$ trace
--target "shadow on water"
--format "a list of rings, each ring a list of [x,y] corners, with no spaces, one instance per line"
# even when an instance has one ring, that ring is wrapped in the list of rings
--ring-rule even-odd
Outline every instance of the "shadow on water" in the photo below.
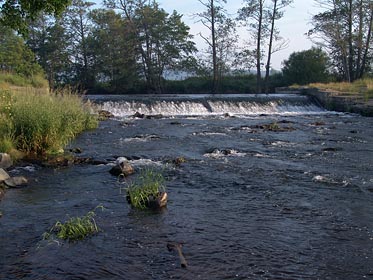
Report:
[[[117,156],[127,156],[137,170],[149,166],[161,170],[167,178],[169,204],[164,211],[156,213],[132,209],[126,202],[120,182],[109,174],[110,165],[77,165],[67,169],[36,168],[33,172],[19,168],[13,171],[27,176],[31,182],[27,188],[9,190],[0,205],[3,216],[0,220],[0,279],[360,279],[373,277],[373,174],[373,142],[372,119],[351,115],[327,112],[303,99],[302,106],[297,98],[296,105],[284,97],[261,101],[224,99],[200,101],[190,98],[162,103],[140,100],[102,100],[102,106],[116,114],[118,118],[101,123],[99,129],[82,134],[71,146],[83,148],[83,156],[113,162]],[[100,228],[100,233],[76,243],[42,241],[42,236],[57,220],[64,221],[68,217],[84,215],[98,205],[103,205],[106,210],[97,212],[96,221]],[[192,114],[172,115],[191,100],[202,105],[208,101],[212,109],[199,113],[197,108]],[[128,105],[132,112],[146,107],[146,114],[156,113],[163,108],[170,113],[159,119],[136,119],[129,117]],[[181,269],[177,253],[166,250],[169,242],[180,243],[189,268]],[[177,167],[170,162],[177,157],[184,157],[186,162]],[[276,111],[271,113],[268,103],[276,104]],[[266,115],[253,114],[255,106]],[[286,109],[278,110],[278,104],[286,104]]]

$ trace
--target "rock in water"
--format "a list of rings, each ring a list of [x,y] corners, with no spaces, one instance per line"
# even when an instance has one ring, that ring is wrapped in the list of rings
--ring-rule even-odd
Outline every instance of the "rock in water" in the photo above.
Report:
[[[111,112],[104,110],[100,110],[98,111],[99,119],[102,120],[107,120],[107,119],[115,117]]]
[[[9,154],[5,153],[0,153],[0,168],[6,169],[12,166],[13,164],[13,162]]]
[[[4,182],[8,187],[15,187],[27,185],[28,181],[25,177],[21,176],[19,177],[14,177],[6,179]]]
[[[157,197],[150,196],[148,199],[148,207],[152,209],[159,209],[166,206],[167,204],[167,202],[168,196],[166,192],[160,192]]]
[[[135,118],[139,118],[141,119],[145,118],[145,114],[142,114],[138,112],[137,112],[131,117]]]
[[[123,175],[127,177],[128,176],[134,173],[134,169],[128,162],[122,161],[124,162],[121,162],[117,165],[115,166],[109,171],[111,175],[118,176]]]
[[[10,177],[6,171],[4,169],[0,168],[0,183],[10,178]]]

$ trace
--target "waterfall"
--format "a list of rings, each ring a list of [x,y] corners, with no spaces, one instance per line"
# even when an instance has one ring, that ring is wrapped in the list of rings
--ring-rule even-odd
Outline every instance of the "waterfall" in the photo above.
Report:
[[[197,95],[175,96],[170,95],[156,96],[153,95],[149,96],[144,95],[140,96],[97,96],[89,98],[96,103],[99,109],[108,111],[119,117],[124,117],[132,115],[137,112],[147,115],[154,115],[161,114],[165,116],[202,116],[228,114],[237,115],[255,115],[268,114],[285,115],[308,114],[319,114],[326,111],[319,106],[309,97],[301,95],[291,94],[261,94],[259,95]]]

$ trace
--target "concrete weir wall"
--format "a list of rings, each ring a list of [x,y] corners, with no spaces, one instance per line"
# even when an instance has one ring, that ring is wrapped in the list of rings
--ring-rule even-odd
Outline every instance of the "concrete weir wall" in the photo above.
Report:
[[[301,94],[309,96],[315,99],[315,101],[328,110],[342,112],[356,113],[368,117],[373,117],[373,100],[365,100],[362,96],[350,95],[338,92],[320,90],[315,88],[302,87],[297,89],[291,88],[277,88],[275,93],[288,93]]]

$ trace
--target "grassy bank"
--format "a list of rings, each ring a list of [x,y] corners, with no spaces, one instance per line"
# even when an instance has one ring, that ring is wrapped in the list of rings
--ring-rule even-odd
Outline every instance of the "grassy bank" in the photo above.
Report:
[[[30,87],[42,89],[41,88],[47,89],[49,87],[48,82],[42,75],[34,75],[30,77],[26,77],[21,75],[13,74],[9,72],[0,71],[0,90],[4,90],[9,89],[15,87]]]
[[[309,86],[311,87],[320,89],[325,90],[331,90],[339,92],[350,95],[355,95],[355,96],[364,98],[366,100],[373,99],[373,78],[368,78],[364,79],[358,80],[352,83],[343,82],[335,83],[318,83],[310,84]]]
[[[84,103],[82,99],[71,90],[65,90],[50,93],[45,87],[38,88],[24,87],[16,86],[18,87],[10,86],[7,88],[0,88],[0,152],[7,152],[14,155],[16,151],[41,155],[57,152],[62,148],[78,134],[87,129],[93,128],[97,126],[97,119],[91,115],[88,105]]]

